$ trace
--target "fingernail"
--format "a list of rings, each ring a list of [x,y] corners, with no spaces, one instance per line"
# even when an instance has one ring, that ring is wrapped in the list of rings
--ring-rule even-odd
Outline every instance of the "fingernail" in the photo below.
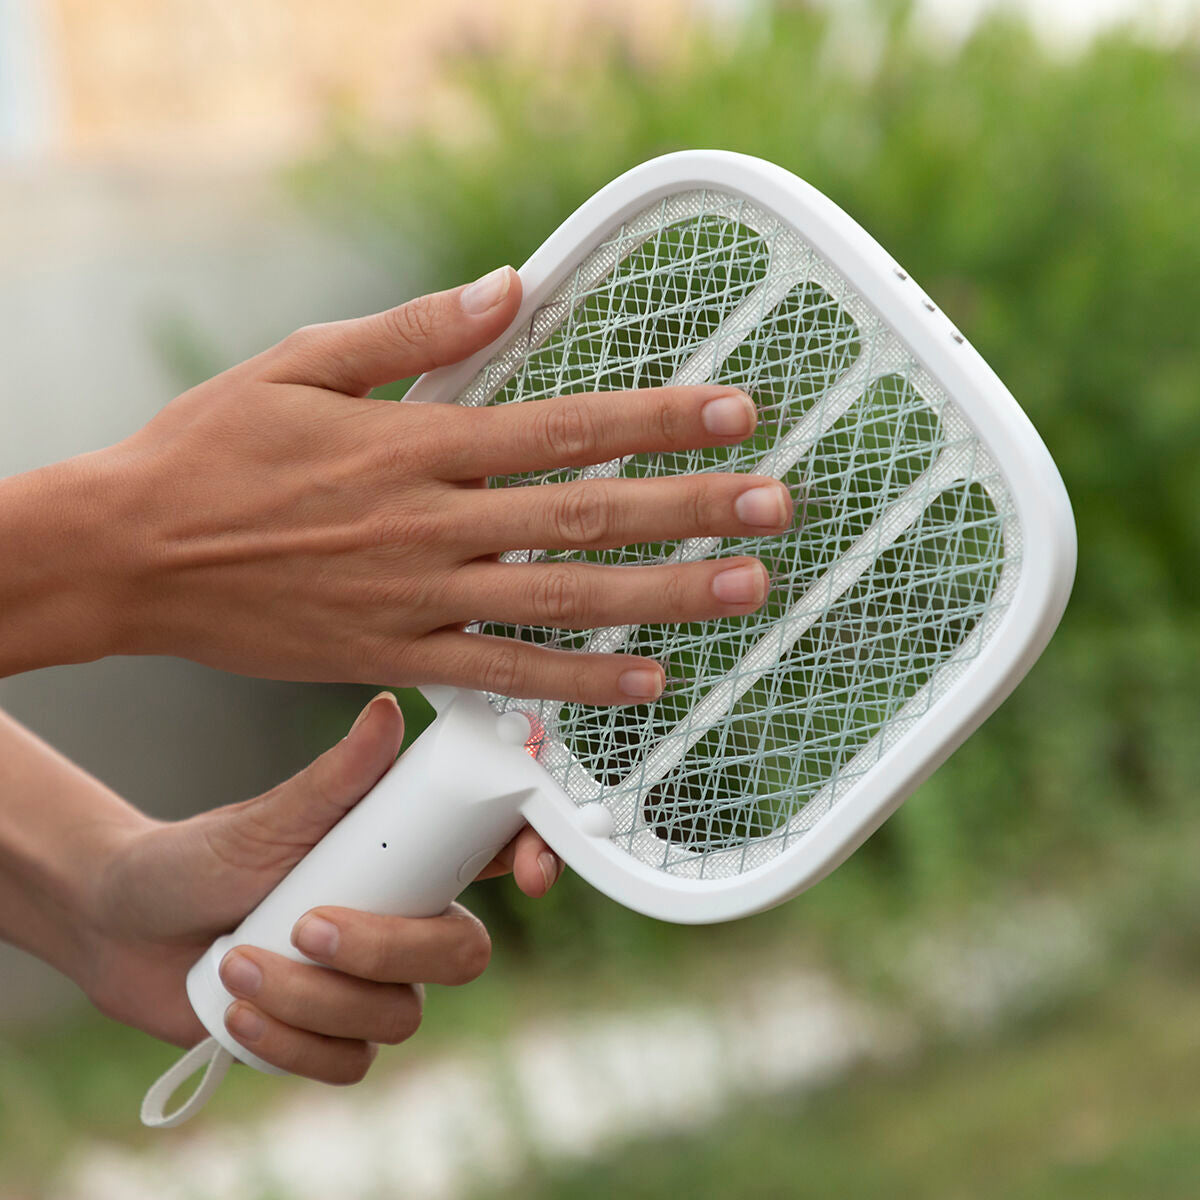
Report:
[[[766,528],[778,528],[786,521],[788,513],[788,505],[783,489],[767,485],[752,488],[742,493],[735,501],[735,512],[739,520],[748,525]]]
[[[550,889],[558,876],[559,870],[559,863],[555,854],[548,850],[540,853],[538,857],[538,864],[544,879],[546,890]]]
[[[359,711],[359,715],[354,717],[354,724],[347,729],[346,734],[348,738],[367,718],[367,713],[370,713],[379,696],[372,696]],[[385,692],[380,692],[381,697]]]
[[[258,966],[249,958],[232,950],[222,962],[220,969],[220,977],[230,991],[248,997],[254,996],[260,989],[262,982],[262,973]]]
[[[663,677],[657,670],[642,668],[636,668],[623,672],[618,679],[619,689],[627,696],[640,699],[654,699],[662,692]]]
[[[400,708],[395,696],[389,691],[380,691],[378,696],[373,696],[367,701],[367,705],[358,716],[355,716],[353,725],[349,727],[346,733],[347,739],[367,718],[367,714],[381,701],[390,701],[393,707]]]
[[[751,432],[755,424],[756,414],[755,407],[748,397],[740,394],[730,394],[711,400],[702,407],[701,414],[702,423],[707,431],[717,436],[743,436]]]
[[[759,564],[748,564],[723,571],[714,577],[711,586],[714,596],[720,601],[733,604],[760,603],[765,598],[767,587],[766,571]]]
[[[464,289],[460,296],[461,308],[469,315],[482,315],[500,303],[508,293],[511,286],[513,272],[511,267],[507,265],[496,269],[482,277]]]
[[[240,1041],[255,1041],[260,1038],[265,1029],[265,1022],[260,1014],[248,1006],[236,1002],[226,1011],[226,1026]]]
[[[339,930],[332,922],[320,917],[304,917],[298,924],[294,932],[293,944],[305,954],[319,960],[329,960],[336,954],[339,943]]]

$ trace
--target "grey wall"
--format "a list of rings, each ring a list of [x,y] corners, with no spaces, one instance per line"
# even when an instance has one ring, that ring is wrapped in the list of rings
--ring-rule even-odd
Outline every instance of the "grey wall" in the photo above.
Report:
[[[111,443],[138,427],[180,389],[177,373],[163,360],[161,331],[168,326],[194,334],[217,370],[263,348],[299,325],[373,310],[401,300],[391,274],[302,218],[268,180],[250,177],[205,179],[11,167],[0,179],[0,475],[12,474]],[[318,688],[239,678],[171,659],[117,659],[0,679],[0,705],[140,806],[161,816],[179,815],[254,795],[305,764],[316,739],[325,694]],[[70,994],[42,966],[4,946],[0,951],[0,1016],[39,1011]]]

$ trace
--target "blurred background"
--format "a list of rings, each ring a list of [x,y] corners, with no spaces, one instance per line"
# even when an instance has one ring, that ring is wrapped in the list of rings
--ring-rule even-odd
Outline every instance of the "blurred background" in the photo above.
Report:
[[[1050,444],[1076,506],[1081,554],[1075,596],[1057,638],[1017,694],[846,866],[791,905],[727,928],[678,929],[633,916],[569,878],[536,905],[503,881],[475,886],[465,901],[490,923],[497,951],[484,979],[464,990],[430,989],[425,1028],[350,1092],[236,1072],[203,1115],[179,1133],[148,1135],[135,1120],[142,1091],[175,1052],[93,1014],[73,989],[23,954],[0,955],[0,1200],[607,1197],[1184,1198],[1200,1193],[1200,376],[1200,14],[1195,3],[781,2],[750,0],[441,0],[261,0],[234,6],[203,0],[0,0],[0,474],[14,473],[120,439],[179,391],[309,322],[366,312],[525,258],[580,201],[629,165],[672,149],[717,145],[774,159],[830,194],[906,265],[1007,382]],[[176,817],[262,791],[342,734],[367,692],[243,680],[177,661],[142,659],[61,668],[0,681],[1,705],[147,810]],[[405,694],[414,730],[428,714]]]

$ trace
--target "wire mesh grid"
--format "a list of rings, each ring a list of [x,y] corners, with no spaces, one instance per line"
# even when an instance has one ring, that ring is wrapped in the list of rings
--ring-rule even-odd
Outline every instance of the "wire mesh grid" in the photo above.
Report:
[[[620,566],[755,554],[772,574],[771,597],[757,614],[700,623],[575,631],[479,622],[471,628],[562,649],[646,654],[665,664],[669,689],[655,703],[617,709],[492,695],[494,707],[530,712],[543,730],[538,758],[576,803],[602,802],[614,815],[613,841],[646,865],[689,878],[723,878],[761,866],[811,829],[948,690],[992,635],[1014,589],[1020,566],[1020,532],[1006,484],[967,420],[899,338],[795,229],[746,199],[709,189],[670,195],[615,229],[579,263],[457,398],[466,405],[511,403],[572,393],[709,382],[739,386],[754,398],[760,414],[756,433],[738,446],[639,455],[606,463],[495,480],[493,486],[526,486],[604,476],[642,478],[708,471],[768,473],[786,482],[797,499],[797,521],[787,535],[763,538],[702,538],[600,551],[513,548],[506,561],[588,561]]]

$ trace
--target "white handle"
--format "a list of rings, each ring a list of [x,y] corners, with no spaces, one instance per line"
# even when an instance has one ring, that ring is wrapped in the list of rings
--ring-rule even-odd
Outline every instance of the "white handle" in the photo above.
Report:
[[[305,963],[310,961],[292,946],[289,935],[299,916],[317,905],[334,905],[384,914],[422,917],[440,914],[523,825],[522,806],[547,778],[525,751],[530,725],[521,713],[498,715],[477,692],[457,691],[429,727],[376,785],[230,934],[218,939],[188,973],[187,992],[196,1014],[215,1040],[233,1057],[268,1074],[284,1073],[244,1049],[224,1028],[224,1013],[233,999],[221,982],[217,971],[224,954],[235,945],[251,944]]]

